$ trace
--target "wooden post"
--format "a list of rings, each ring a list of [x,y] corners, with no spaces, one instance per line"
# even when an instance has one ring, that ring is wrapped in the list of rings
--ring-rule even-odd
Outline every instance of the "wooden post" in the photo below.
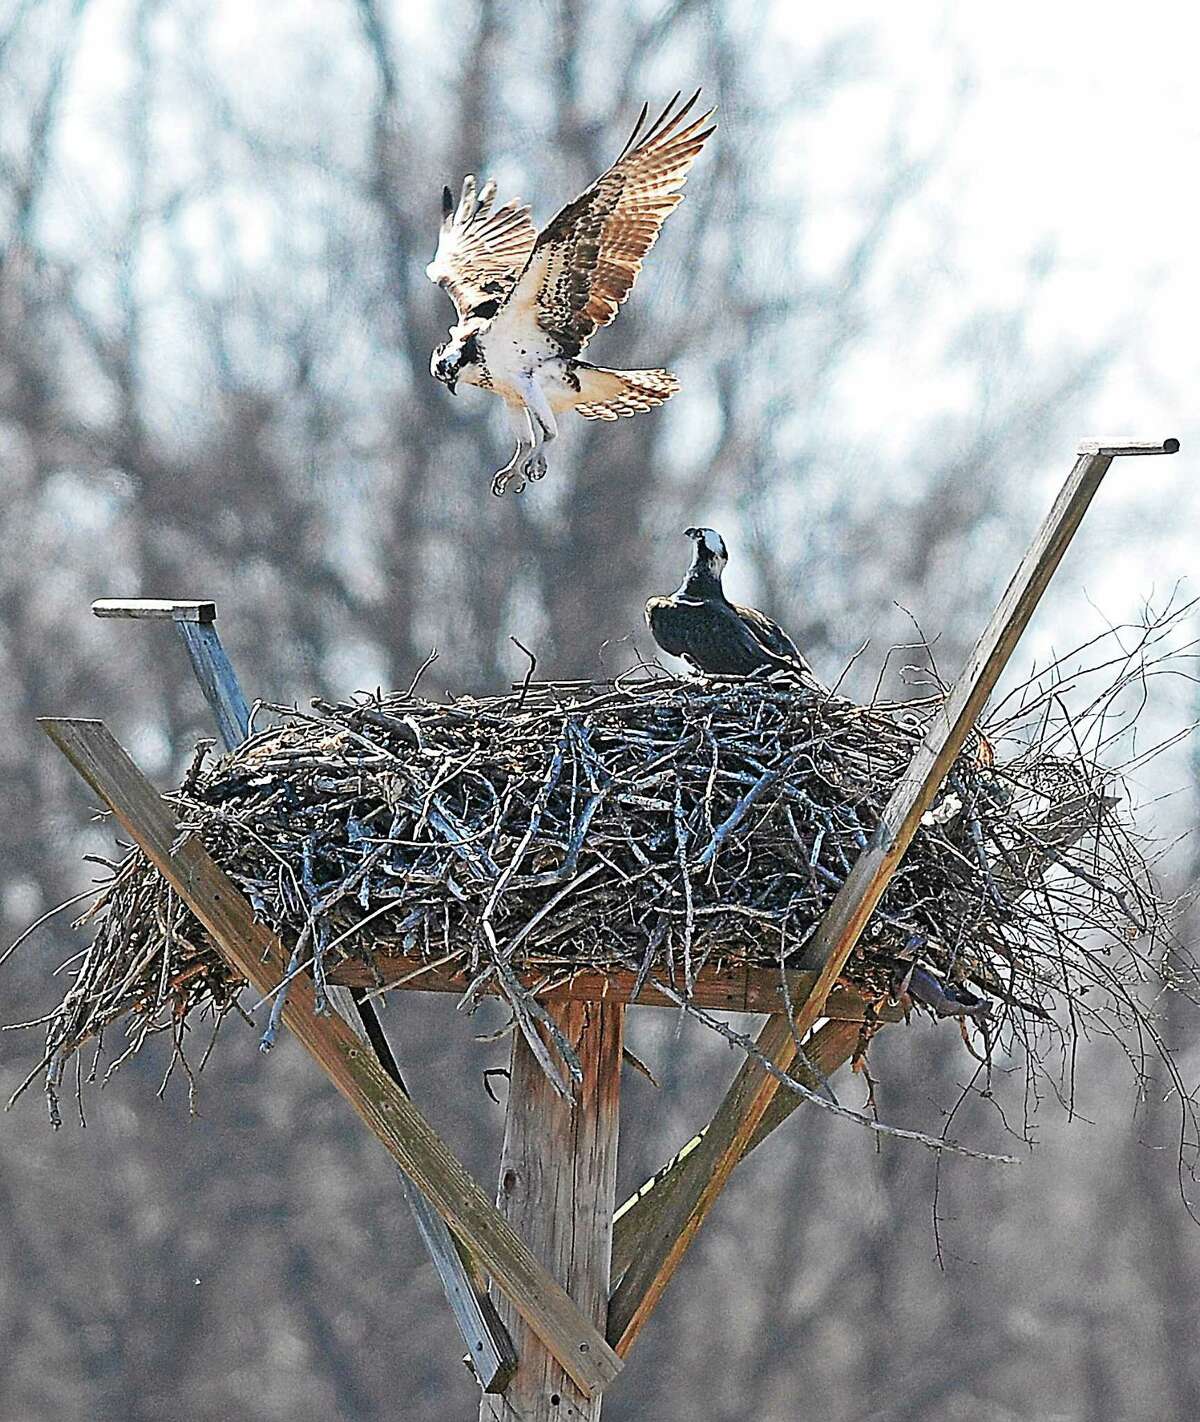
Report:
[[[573,1108],[558,1097],[521,1033],[514,1033],[506,1122],[497,1204],[507,1221],[572,1298],[584,1317],[603,1330],[608,1306],[612,1221],[615,1193],[624,1007],[616,1002],[556,1002],[548,1009],[578,1054],[584,1073]],[[520,1363],[503,1396],[483,1396],[479,1417],[484,1422],[593,1422],[600,1417],[601,1395],[587,1396],[575,1385],[513,1308],[500,1298],[498,1308],[513,1337]]]

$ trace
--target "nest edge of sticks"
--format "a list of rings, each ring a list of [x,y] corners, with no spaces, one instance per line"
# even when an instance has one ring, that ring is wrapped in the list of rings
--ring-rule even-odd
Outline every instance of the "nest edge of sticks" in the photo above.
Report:
[[[939,699],[869,706],[767,680],[684,681],[642,673],[607,683],[529,683],[501,697],[427,700],[414,694],[365,695],[312,710],[265,707],[280,719],[228,755],[208,761],[203,743],[173,801],[182,831],[195,833],[291,949],[293,970],[313,973],[318,994],[353,963],[361,981],[388,988],[378,964],[389,955],[460,974],[465,1006],[498,992],[561,1091],[578,1068],[540,999],[579,970],[634,975],[633,1001],[649,984],[688,1011],[698,974],[721,966],[779,970],[780,1007],[787,1005],[787,970],[804,967],[805,949],[921,738]],[[896,1000],[977,1024],[988,1052],[1001,1030],[1035,1053],[1054,1030],[1054,1007],[1106,985],[1107,999],[1087,1009],[1114,1031],[1137,1009],[1110,949],[1154,929],[1160,913],[1138,844],[1096,759],[1009,733],[999,754],[982,731],[971,736],[869,924],[844,976],[865,997],[865,1037],[876,1004]],[[46,1059],[52,1096],[67,1057],[120,1021],[129,1034],[118,1064],[158,1031],[170,1029],[186,1070],[185,1030],[198,1009],[213,1008],[218,1026],[242,988],[197,921],[138,851],[131,851],[83,917],[95,935],[49,1028]]]

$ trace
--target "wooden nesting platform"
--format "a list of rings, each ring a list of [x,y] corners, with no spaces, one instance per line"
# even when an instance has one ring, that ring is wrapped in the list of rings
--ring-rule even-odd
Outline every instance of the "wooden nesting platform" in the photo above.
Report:
[[[582,1081],[571,1104],[557,1094],[528,1042],[516,1033],[498,1197],[493,1205],[410,1099],[371,1018],[364,974],[347,965],[330,979],[343,1016],[318,1014],[314,984],[304,973],[293,978],[282,1019],[415,1186],[414,1206],[484,1391],[480,1417],[545,1422],[599,1417],[601,1399],[737,1163],[789,1114],[799,1098],[779,1092],[779,1071],[815,1082],[848,1060],[858,1039],[861,1002],[838,985],[844,966],[974,724],[1114,457],[1175,452],[1177,441],[1082,446],[1074,468],[850,872],[789,984],[794,1013],[778,1012],[779,971],[717,970],[696,977],[700,1002],[723,1010],[770,1013],[756,1038],[757,1059],[747,1056],[711,1121],[685,1150],[619,1211],[614,1210],[623,1018],[633,979],[583,970],[569,974],[542,1002],[580,1062]],[[179,836],[173,811],[99,721],[43,720],[42,727],[208,931],[230,967],[266,995],[287,973],[289,953],[195,836]],[[203,636],[182,635],[229,746],[245,734],[245,703],[216,639],[211,604],[162,604],[153,612]],[[461,991],[461,976],[397,954],[385,967],[393,987]],[[139,615],[132,604],[107,605],[105,615]],[[495,1290],[495,1308],[483,1292],[485,1276]],[[794,1067],[802,1040],[807,1066]]]

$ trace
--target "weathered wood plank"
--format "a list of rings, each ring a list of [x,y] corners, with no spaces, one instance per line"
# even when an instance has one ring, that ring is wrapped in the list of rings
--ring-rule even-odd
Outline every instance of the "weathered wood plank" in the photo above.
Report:
[[[487,1295],[478,1290],[445,1222],[406,1173],[398,1168],[396,1181],[411,1212],[468,1351],[466,1359],[485,1393],[500,1393],[509,1384],[518,1359],[510,1336]],[[365,1045],[375,1051],[385,1071],[401,1091],[407,1091],[385,1043],[380,1051],[371,1042],[371,1032],[351,989],[328,984],[327,991],[330,1003]],[[376,1021],[374,1031],[382,1031]]]
[[[1090,441],[1082,441],[1077,447],[1077,454],[1099,454],[1111,457],[1171,454],[1179,452],[1180,442],[1175,438],[1168,438],[1160,442],[1130,441],[1126,440]]]
[[[596,1394],[616,1376],[622,1365],[602,1336],[489,1201],[411,1101],[391,1081],[373,1051],[365,1050],[349,1026],[336,1015],[316,1016],[312,983],[302,975],[292,979],[283,1019],[393,1157],[482,1264],[525,1321],[587,1397]],[[234,968],[261,993],[273,991],[286,971],[287,955],[279,939],[255,918],[249,904],[197,840],[187,836],[177,843],[173,813],[101,722],[46,718],[40,725],[203,923]]]
[[[195,676],[215,718],[226,749],[233,749],[247,738],[249,726],[249,709],[235,673],[212,622],[176,619],[175,626],[190,658]]]
[[[372,987],[381,982],[403,990],[461,993],[470,985],[472,974],[460,964],[427,964],[417,956],[375,953],[372,967],[357,959],[346,960],[327,970],[329,982],[356,987]],[[776,1013],[782,1004],[780,969],[706,964],[696,975],[690,1001],[703,1009],[750,1013]],[[628,1004],[638,974],[629,970],[602,971],[582,968],[564,978],[561,972],[535,966],[516,970],[522,985],[535,990],[542,1001],[605,1001]],[[835,988],[827,1000],[825,1016],[862,1021],[863,998],[853,992]],[[794,1003],[807,995],[817,977],[816,970],[788,970],[787,977],[789,996]],[[662,991],[654,982],[645,982],[634,1005],[678,1008],[677,999]],[[485,986],[484,993],[499,994],[499,985]]]
[[[403,1171],[397,1170],[399,1188],[409,1206],[467,1350],[466,1358],[484,1392],[502,1392],[516,1367],[516,1357],[512,1342],[483,1286],[478,1285],[473,1266],[435,1210]],[[249,723],[247,704],[236,673],[215,630],[215,602],[170,602],[194,674],[209,706],[226,749],[232,750],[246,739]],[[348,988],[330,985],[327,994],[329,1001],[365,1044],[375,1051],[385,1071],[401,1091],[408,1093],[374,1007]],[[108,609],[98,615],[146,616],[144,600],[126,603],[108,600],[98,605]]]
[[[866,848],[860,854],[813,937],[804,965],[818,969],[818,980],[790,1023],[783,1013],[769,1018],[756,1039],[756,1051],[775,1066],[787,1071],[795,1058],[796,1040],[803,1037],[821,1015],[823,1003],[866,924],[1024,630],[1114,457],[1107,453],[1081,453],[976,644],[940,713],[935,716],[903,777],[899,781]],[[670,1198],[641,1241],[640,1249],[610,1301],[608,1336],[622,1357],[632,1344],[751,1140],[778,1088],[777,1080],[748,1056],[698,1145],[683,1163]],[[1174,441],[1141,452],[1174,452]]]
[[[704,1138],[702,1132],[690,1140],[672,1159],[621,1206],[614,1217],[611,1275],[614,1281],[620,1280],[627,1270],[643,1240],[665,1209],[667,1200],[679,1181],[682,1165]],[[814,1070],[793,1065],[793,1076],[815,1091],[852,1056],[860,1036],[860,1024],[852,1021],[830,1021],[821,1027],[806,1044],[805,1053]],[[776,1095],[743,1153],[743,1159],[763,1141],[802,1101],[793,1093],[782,1091]]]
[[[636,1251],[641,1234],[660,1210],[663,1192],[674,1189],[682,1163],[703,1139],[703,1131],[691,1140],[620,1207],[614,1219],[613,1278],[619,1279]],[[1034,837],[1029,847],[1018,852],[1023,861],[1022,880],[1031,873],[1039,854],[1043,863],[1051,862],[1039,845],[1060,849],[1076,843],[1095,827],[1104,811],[1119,801],[1119,797],[1102,795],[1079,796],[1051,808],[1043,819],[1031,825]],[[844,1019],[828,1021],[806,1044],[806,1055],[817,1070],[811,1073],[794,1064],[791,1073],[813,1090],[820,1084],[820,1077],[829,1078],[854,1054],[860,1028],[850,1012]],[[804,1103],[800,1096],[781,1090],[773,1098],[743,1155],[742,1160]],[[996,880],[1015,902],[1022,897],[1007,877],[1005,865],[996,868]],[[888,1005],[880,1011],[881,1021],[895,1020],[900,1014]]]
[[[612,1221],[615,1191],[624,1008],[620,1004],[568,1001],[549,1009],[579,1057],[584,1077],[573,1109],[555,1092],[522,1034],[514,1033],[505,1135],[497,1207],[586,1315],[603,1329],[608,1307]],[[596,1422],[600,1414],[601,1396],[585,1397],[507,1303],[499,1301],[501,1315],[513,1334],[520,1360],[501,1405],[484,1396],[480,1410],[481,1422],[518,1418],[523,1422]]]
[[[108,598],[95,600],[91,606],[93,614],[100,618],[150,619],[166,619],[199,623],[211,623],[216,618],[216,606],[214,602],[203,600],[177,600],[138,598],[132,599],[115,599]]]

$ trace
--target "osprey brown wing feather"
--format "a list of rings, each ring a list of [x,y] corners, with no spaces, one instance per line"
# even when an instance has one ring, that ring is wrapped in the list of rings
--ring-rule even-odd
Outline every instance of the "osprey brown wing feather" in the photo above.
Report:
[[[539,326],[563,345],[564,353],[576,356],[596,329],[611,322],[629,292],[668,214],[678,204],[688,171],[715,126],[707,125],[713,111],[685,123],[699,96],[699,91],[681,106],[678,93],[656,121],[647,126],[645,106],[624,150],[614,164],[576,200],[566,206],[543,230],[511,301],[514,307],[532,304]]]
[[[821,685],[807,659],[784,629],[774,620],[755,608],[738,604],[732,604],[734,611],[748,628],[756,640],[772,654],[794,662],[817,683]]]
[[[477,194],[474,176],[465,178],[459,203],[456,208],[449,187],[443,193],[443,222],[434,259],[425,269],[429,278],[448,292],[462,321],[473,315],[493,315],[514,287],[533,250],[536,234],[528,207],[509,202],[492,212],[496,186],[489,180]]]

